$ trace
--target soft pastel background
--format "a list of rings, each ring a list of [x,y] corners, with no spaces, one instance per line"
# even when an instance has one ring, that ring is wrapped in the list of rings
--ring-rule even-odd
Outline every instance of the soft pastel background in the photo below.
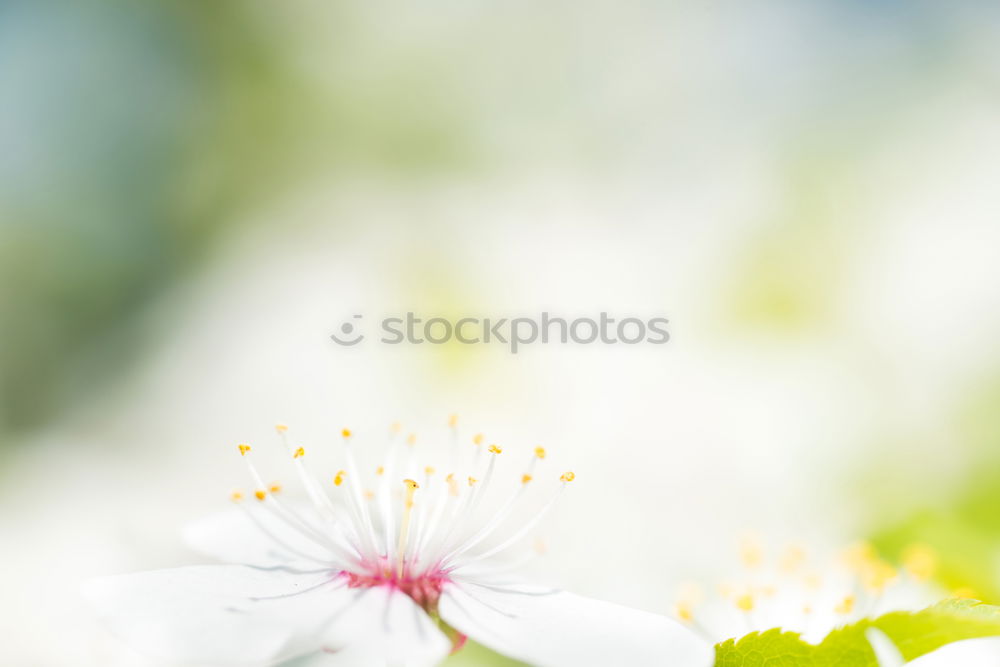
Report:
[[[937,551],[940,583],[1000,603],[1000,8],[989,2],[798,1],[694,3],[633,1],[420,3],[232,0],[128,3],[82,0],[0,3],[0,600],[0,663],[26,665],[138,665],[140,660],[102,632],[76,594],[87,576],[195,562],[177,537],[183,522],[219,508],[242,474],[232,445],[267,438],[273,422],[287,421],[304,443],[323,444],[344,424],[371,434],[397,418],[432,440],[450,413],[513,450],[542,443],[577,472],[578,480],[545,528],[547,577],[582,593],[669,614],[680,581],[726,577],[741,534],[756,533],[775,549],[790,540],[821,550],[868,537],[891,559],[913,541]],[[553,314],[669,317],[672,340],[667,346],[531,346],[515,357],[499,346],[334,346],[327,336],[355,312],[374,318],[408,310],[451,317]],[[501,664],[475,648],[454,664]]]

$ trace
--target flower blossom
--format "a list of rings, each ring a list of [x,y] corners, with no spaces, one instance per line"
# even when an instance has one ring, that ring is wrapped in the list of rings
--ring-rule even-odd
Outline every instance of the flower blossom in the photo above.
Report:
[[[394,426],[383,464],[378,466],[369,487],[360,471],[354,436],[345,428],[340,439],[342,468],[322,479],[307,462],[306,449],[289,444],[286,425],[276,427],[310,506],[290,502],[280,485],[266,483],[254,461],[256,453],[248,443],[237,446],[255,488],[250,493],[234,493],[235,509],[195,524],[186,534],[190,544],[229,563],[112,576],[89,581],[83,589],[115,634],[144,653],[164,662],[221,665],[271,665],[295,659],[295,665],[434,665],[462,647],[468,637],[500,653],[538,666],[606,665],[706,667],[714,660],[711,646],[690,629],[666,617],[511,579],[508,553],[522,545],[576,476],[572,473],[542,473],[546,451],[538,446],[517,478],[504,480],[495,468],[503,449],[473,437],[474,447],[459,446],[455,418],[451,418],[452,450],[447,471],[415,464],[414,437],[402,439]],[[521,521],[530,489],[547,479],[554,487],[536,510]]]

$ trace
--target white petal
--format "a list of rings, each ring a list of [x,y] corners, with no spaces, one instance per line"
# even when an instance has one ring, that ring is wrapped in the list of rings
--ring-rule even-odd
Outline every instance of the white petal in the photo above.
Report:
[[[954,667],[958,665],[965,667],[997,667],[1000,663],[1000,638],[991,637],[965,640],[952,643],[905,664],[914,667]]]
[[[357,596],[349,618],[330,626],[324,636],[321,655],[302,663],[312,667],[370,667],[374,665],[421,667],[436,665],[447,656],[452,647],[450,642],[426,613],[405,594],[387,587],[367,589],[356,589],[352,592]]]
[[[259,565],[281,563],[310,563],[303,555],[325,561],[331,558],[325,550],[261,508],[234,508],[198,520],[184,527],[183,539],[191,548],[225,562],[255,564]],[[249,517],[247,512],[254,512],[254,520]]]
[[[220,565],[182,568],[100,578],[84,583],[83,593],[118,637],[144,654],[165,661],[209,663],[218,665],[267,664],[315,650],[320,646],[322,634],[329,624],[352,611],[347,607],[354,599],[353,592],[337,582],[330,582],[330,574],[296,575],[237,566]],[[253,599],[290,594],[301,594],[275,599]],[[301,592],[318,584],[319,588],[305,593]]]
[[[669,618],[564,592],[543,594],[527,593],[524,587],[490,587],[464,583],[448,585],[439,603],[440,616],[451,626],[499,653],[543,667],[629,665],[633,667],[706,667],[714,663],[714,650],[711,644]]]
[[[895,644],[881,631],[876,628],[868,628],[865,633],[867,638],[875,653],[879,667],[901,667],[904,663],[903,658]]]

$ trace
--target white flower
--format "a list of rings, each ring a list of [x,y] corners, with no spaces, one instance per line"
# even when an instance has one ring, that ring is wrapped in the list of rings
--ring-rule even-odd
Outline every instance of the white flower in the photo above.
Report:
[[[501,449],[494,445],[483,451],[481,435],[475,438],[475,456],[463,457],[452,419],[452,464],[460,471],[462,458],[471,458],[472,475],[439,474],[430,466],[416,471],[412,450],[393,436],[384,465],[377,467],[375,490],[363,487],[350,431],[343,431],[343,469],[331,477],[334,499],[304,464],[305,450],[288,445],[285,426],[277,426],[312,507],[304,510],[285,500],[278,485],[266,485],[253,463],[250,445],[238,446],[254,482],[257,503],[234,493],[238,509],[196,524],[187,534],[191,544],[235,564],[189,567],[108,577],[87,582],[83,590],[119,637],[150,656],[163,661],[234,665],[268,665],[296,658],[332,665],[433,665],[464,644],[467,636],[507,656],[538,665],[646,665],[707,666],[713,662],[712,646],[669,618],[559,591],[513,582],[504,573],[511,567],[497,558],[524,540],[554,504],[574,475],[566,473],[541,509],[511,529],[505,521],[521,504],[545,451],[539,447],[507,497],[489,515],[480,510],[495,485],[494,472]]]
[[[766,558],[764,549],[756,539],[747,538],[741,546],[743,573],[739,582],[719,585],[720,596],[705,596],[698,586],[688,584],[680,594],[674,614],[714,643],[775,628],[800,633],[803,640],[816,644],[837,627],[893,611],[917,611],[941,599],[944,593],[930,584],[929,580],[936,565],[936,556],[927,546],[913,545],[904,554],[904,567],[900,570],[881,559],[870,544],[861,541],[834,557],[811,561],[803,547],[796,545],[787,546],[776,558]]]

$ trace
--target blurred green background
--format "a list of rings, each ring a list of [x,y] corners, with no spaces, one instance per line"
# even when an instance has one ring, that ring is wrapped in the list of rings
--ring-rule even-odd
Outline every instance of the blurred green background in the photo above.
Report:
[[[610,481],[608,514],[625,513],[618,538],[649,530],[635,551],[586,581],[592,592],[663,612],[668,589],[742,525],[783,526],[792,511],[822,540],[869,536],[890,559],[916,541],[938,552],[940,583],[1000,603],[1000,205],[994,184],[1000,176],[1000,8],[988,2],[737,2],[435,3],[412,6],[388,2],[16,2],[0,4],[0,477],[7,479],[0,524],[19,539],[26,569],[48,535],[72,524],[93,526],[92,537],[70,536],[65,544],[110,544],[77,574],[139,563],[141,530],[122,529],[111,499],[73,520],[61,513],[79,498],[133,479],[153,495],[184,476],[157,463],[232,437],[257,404],[316,413],[333,403],[309,388],[285,390],[305,378],[355,383],[375,414],[460,408],[579,443],[584,467],[621,477],[641,468],[677,470],[677,490]],[[462,314],[628,310],[669,315],[674,330],[667,363],[603,352],[551,361],[538,349],[518,360],[452,345],[401,362],[399,350],[353,364],[330,353],[322,334],[361,308]],[[7,658],[59,664],[38,639],[53,618],[41,604]],[[654,587],[635,574],[666,551],[673,571]],[[161,546],[203,496],[164,518]],[[565,557],[586,542],[569,528],[555,534]],[[737,452],[730,467],[697,457],[706,452]],[[470,649],[455,665],[498,661]],[[12,578],[2,584],[16,597],[26,593]],[[90,662],[113,664],[103,646]],[[698,510],[680,507],[696,493]]]

